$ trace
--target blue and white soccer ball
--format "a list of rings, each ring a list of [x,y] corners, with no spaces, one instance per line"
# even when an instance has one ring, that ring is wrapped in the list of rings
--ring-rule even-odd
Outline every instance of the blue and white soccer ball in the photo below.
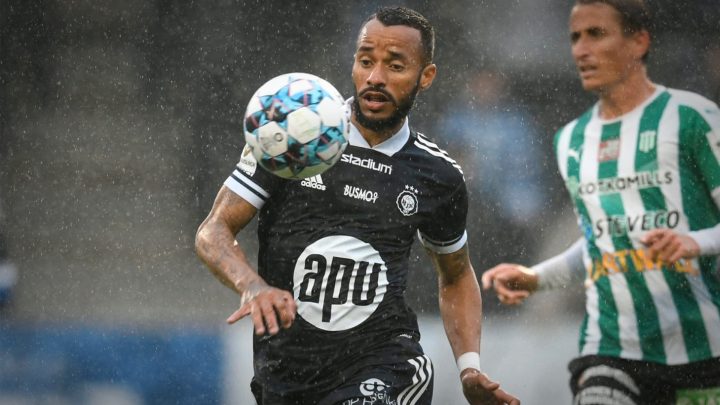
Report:
[[[289,73],[273,78],[260,87],[251,98],[244,117],[244,131],[246,143],[251,149],[253,155],[261,167],[280,177],[290,179],[302,179],[322,173],[334,165],[340,158],[348,142],[349,122],[349,114],[343,98],[335,87],[328,82],[314,75],[303,73]]]

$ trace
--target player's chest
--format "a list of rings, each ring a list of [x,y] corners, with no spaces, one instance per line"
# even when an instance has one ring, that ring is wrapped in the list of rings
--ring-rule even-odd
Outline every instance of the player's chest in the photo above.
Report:
[[[432,196],[432,191],[422,173],[410,165],[394,162],[389,159],[381,159],[350,154],[346,154],[341,161],[325,173],[290,184],[288,191],[291,197],[312,202],[313,208],[323,215],[365,216],[369,219],[409,223],[417,221],[437,203],[437,196]]]

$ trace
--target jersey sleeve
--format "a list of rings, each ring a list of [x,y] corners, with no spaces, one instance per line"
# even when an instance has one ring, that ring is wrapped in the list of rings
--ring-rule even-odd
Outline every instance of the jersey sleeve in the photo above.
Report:
[[[720,191],[720,111],[716,105],[709,102],[698,109],[693,121],[691,128],[692,133],[690,139],[692,153],[695,157],[698,168],[705,184],[715,197]]]
[[[249,147],[246,145],[242,152],[240,160],[231,174],[224,183],[230,190],[247,201],[259,210],[265,203],[270,196],[272,191],[281,180],[277,177],[259,167],[256,160],[252,154]]]
[[[444,203],[440,205],[432,215],[430,220],[421,227],[418,232],[419,238],[424,247],[438,253],[443,254],[447,254],[455,252],[461,249],[467,241],[466,224],[466,220],[468,208],[468,199],[467,190],[464,181],[460,181],[460,183],[456,188],[449,196]]]

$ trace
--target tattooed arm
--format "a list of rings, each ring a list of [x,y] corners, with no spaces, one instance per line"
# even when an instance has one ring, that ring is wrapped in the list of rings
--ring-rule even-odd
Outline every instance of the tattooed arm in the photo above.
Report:
[[[275,334],[279,332],[279,327],[288,328],[292,325],[296,312],[295,302],[290,292],[269,286],[250,265],[244,252],[235,239],[236,234],[248,224],[257,212],[256,208],[223,185],[209,214],[200,226],[196,234],[195,247],[198,255],[216,277],[225,285],[237,292],[241,296],[240,307],[226,321],[231,324],[250,314],[256,334],[261,335],[266,333]]]

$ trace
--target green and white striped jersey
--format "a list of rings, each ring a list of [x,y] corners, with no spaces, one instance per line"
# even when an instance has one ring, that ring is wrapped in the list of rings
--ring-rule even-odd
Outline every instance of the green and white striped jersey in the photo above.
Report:
[[[581,355],[597,354],[675,365],[720,356],[720,283],[714,273],[718,256],[706,256],[676,263],[667,263],[649,258],[640,239],[648,231],[655,228],[670,228],[682,233],[712,227],[720,222],[720,208],[715,201],[720,201],[720,112],[715,104],[696,94],[658,86],[654,94],[634,110],[616,119],[604,120],[599,117],[597,104],[583,115],[561,129],[555,136],[555,148],[560,170],[575,206],[579,224],[587,242],[584,252],[584,260],[588,273],[586,283],[586,314],[580,337]]]

